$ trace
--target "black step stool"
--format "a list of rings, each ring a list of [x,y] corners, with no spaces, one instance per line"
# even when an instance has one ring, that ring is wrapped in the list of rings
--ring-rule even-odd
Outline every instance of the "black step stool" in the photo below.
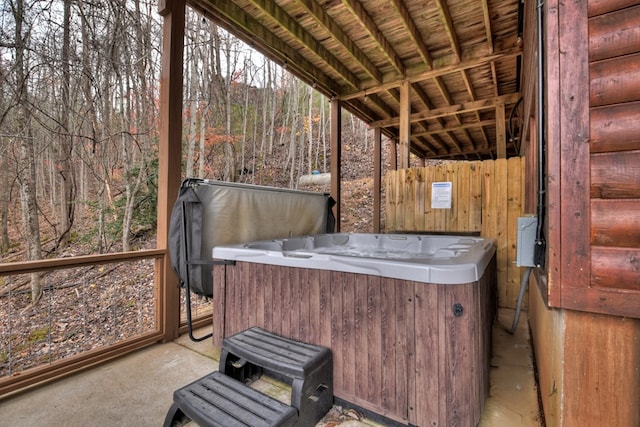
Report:
[[[296,409],[258,391],[218,371],[216,371],[174,392],[174,402],[165,419],[164,427],[171,427],[175,423],[180,425],[185,416],[201,426],[222,427],[241,427],[295,426],[298,416]]]
[[[333,403],[333,368],[331,351],[327,348],[303,343],[278,336],[257,327],[253,327],[223,340],[219,370],[198,380],[174,393],[174,403],[166,417],[165,427],[170,426],[184,414],[202,426],[251,426],[313,426],[330,410]],[[291,407],[245,385],[264,373],[291,385]],[[264,419],[246,418],[264,414]],[[269,409],[264,409],[265,404]]]

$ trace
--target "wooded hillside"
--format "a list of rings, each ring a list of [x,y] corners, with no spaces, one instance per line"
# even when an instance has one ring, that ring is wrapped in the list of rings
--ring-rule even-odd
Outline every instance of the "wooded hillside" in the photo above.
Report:
[[[132,238],[154,239],[155,225],[161,23],[154,0],[100,0],[92,2],[63,1],[9,0],[3,3],[0,35],[0,259],[7,262],[48,257],[133,250]],[[212,23],[189,11],[185,41],[183,158],[183,175],[291,188],[297,188],[299,176],[315,171],[329,172],[329,104],[325,98]],[[372,135],[363,124],[346,113],[343,119],[343,179],[354,180],[372,177]],[[359,192],[356,206],[363,207],[370,184],[359,180],[355,185]],[[350,188],[345,185],[343,197],[349,199]]]

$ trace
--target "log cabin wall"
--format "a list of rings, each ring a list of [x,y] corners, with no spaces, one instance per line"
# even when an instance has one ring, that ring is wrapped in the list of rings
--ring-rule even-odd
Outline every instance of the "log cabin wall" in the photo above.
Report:
[[[591,286],[610,289],[626,289],[640,293],[640,4],[624,7],[616,2],[601,2],[591,1],[589,9],[589,64],[590,86],[589,96],[590,116],[591,196]],[[639,304],[630,309],[640,310]]]
[[[640,269],[637,261],[640,257],[640,85],[640,2],[627,0],[591,0],[587,2],[564,2],[549,0],[544,3],[546,114],[548,204],[547,229],[548,262],[545,270],[531,278],[529,315],[538,371],[540,392],[547,426],[640,426]],[[535,43],[535,27],[525,27],[525,45]],[[536,136],[528,137],[527,157],[536,151]],[[527,22],[535,22],[535,6],[528,2]],[[535,197],[535,186],[527,185],[527,206]],[[536,161],[526,167],[535,169]],[[529,169],[526,177],[534,176]]]

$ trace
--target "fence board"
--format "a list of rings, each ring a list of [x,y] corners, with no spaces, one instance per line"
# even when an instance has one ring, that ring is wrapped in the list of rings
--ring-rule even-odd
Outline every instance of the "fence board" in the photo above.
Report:
[[[507,160],[508,173],[507,187],[507,212],[506,245],[507,276],[506,295],[505,306],[516,306],[518,296],[521,273],[521,268],[516,266],[512,261],[516,259],[517,229],[517,218],[521,216],[523,211],[521,193],[522,184],[521,179],[521,163],[519,157],[513,157]]]
[[[523,268],[515,267],[517,236],[517,218],[524,214],[525,161],[521,156],[493,161],[454,162],[421,168],[393,171],[388,172],[386,176],[387,193],[386,204],[386,231],[427,232],[444,232],[457,233],[478,232],[483,236],[497,239],[497,249],[498,304],[502,307],[515,308]],[[432,182],[452,182],[452,209],[431,209]]]
[[[435,181],[435,168],[432,167],[428,168],[423,168],[425,171],[425,181],[424,185],[425,191],[425,198],[424,215],[425,217],[423,230],[435,230],[435,212],[430,208],[431,204],[432,188],[431,184]]]
[[[500,306],[507,306],[508,300],[507,296],[508,292],[507,272],[508,266],[508,258],[507,260],[508,247],[506,239],[507,235],[508,221],[508,214],[507,210],[508,204],[507,184],[508,176],[507,159],[497,159],[494,178],[494,185],[496,189],[496,196],[494,199],[495,218],[496,222],[495,227],[495,237],[497,240],[498,249],[497,254],[497,265],[498,283],[502,283],[506,286],[498,287],[498,299]]]
[[[482,223],[482,162],[472,162],[470,165],[470,195],[469,204],[470,202],[469,211],[469,231],[481,232]]]

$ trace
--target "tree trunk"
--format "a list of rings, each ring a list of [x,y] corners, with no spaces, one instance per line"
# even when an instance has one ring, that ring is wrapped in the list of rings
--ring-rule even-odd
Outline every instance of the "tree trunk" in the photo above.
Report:
[[[23,0],[17,0],[14,8],[15,30],[16,65],[17,82],[21,89],[17,104],[18,114],[18,123],[22,126],[19,130],[20,148],[20,155],[19,180],[21,191],[21,196],[23,224],[23,228],[27,246],[27,260],[38,260],[42,258],[38,217],[38,208],[36,196],[36,173],[34,140],[31,129],[31,112],[28,97],[29,97],[28,86],[26,82],[26,71],[28,66],[25,62],[25,40],[28,36],[23,34],[24,15],[25,11]],[[31,273],[31,297],[32,303],[36,303],[40,298],[42,294],[41,282],[39,273]]]
[[[2,136],[0,136],[0,188],[4,189],[0,193],[0,253],[4,253],[9,250],[10,243],[8,233],[8,223],[9,205],[10,195],[11,197],[8,175],[9,175],[7,157],[7,144]]]
[[[63,247],[68,244],[69,235],[73,225],[75,216],[76,180],[73,162],[73,138],[69,127],[71,110],[70,101],[70,33],[71,11],[71,0],[64,0],[63,25],[63,40],[61,58],[62,67],[61,111],[59,137],[60,141],[57,163],[60,183],[58,199],[60,216],[60,233],[56,246]]]
[[[0,136],[0,186],[3,190],[0,193],[0,255],[9,250],[10,243],[8,231],[9,201],[11,197],[11,188],[9,185],[9,174],[7,157],[9,144],[4,137]],[[6,77],[2,68],[2,58],[0,57],[0,89],[0,94],[4,92],[4,82]],[[0,96],[0,117],[6,117],[5,112],[4,96]],[[0,120],[1,124],[5,120]]]
[[[308,174],[311,174],[313,170],[313,158],[312,154],[313,146],[313,94],[314,90],[310,85],[308,89],[309,93],[308,130]]]

